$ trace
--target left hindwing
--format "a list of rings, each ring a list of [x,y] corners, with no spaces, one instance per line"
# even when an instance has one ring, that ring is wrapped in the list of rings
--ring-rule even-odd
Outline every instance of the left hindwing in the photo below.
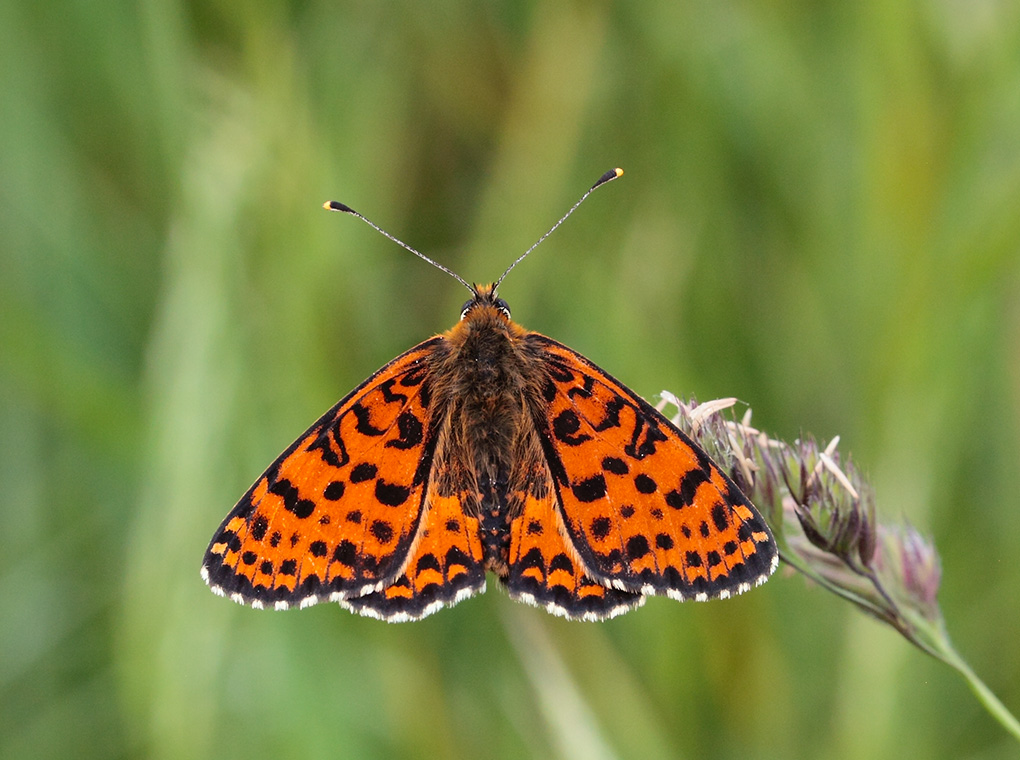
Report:
[[[549,338],[532,332],[526,338],[544,359],[550,380],[544,393],[544,415],[535,421],[556,490],[565,530],[587,572],[598,581],[626,591],[700,600],[737,594],[763,582],[777,566],[778,550],[765,521],[730,478],[692,441],[638,396],[579,354]]]

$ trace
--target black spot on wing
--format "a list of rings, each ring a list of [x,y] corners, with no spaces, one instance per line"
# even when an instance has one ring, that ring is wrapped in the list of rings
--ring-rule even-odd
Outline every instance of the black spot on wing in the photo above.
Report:
[[[605,479],[601,472],[595,475],[571,485],[571,489],[575,497],[582,503],[588,503],[593,502],[602,498],[607,494],[607,488]]]
[[[419,574],[427,570],[442,572],[442,567],[434,554],[430,553],[426,553],[419,557],[416,564],[415,573]]]
[[[392,390],[398,381],[394,378],[390,378],[379,385],[378,388],[382,394],[385,401],[389,403],[406,403],[408,399],[407,395]],[[409,384],[407,381],[410,373],[400,379],[400,385],[406,388]]]
[[[638,559],[648,554],[650,550],[649,543],[645,536],[639,534],[631,537],[626,543],[626,551],[629,558],[633,560]]]
[[[380,520],[375,520],[369,529],[373,536],[382,544],[387,544],[392,541],[394,532],[390,523]]]
[[[581,425],[580,420],[574,411],[569,409],[560,413],[553,421],[553,434],[559,440],[569,446],[577,446],[591,439],[591,436],[587,434],[577,434]]]
[[[318,540],[311,543],[309,547],[309,550],[313,556],[320,557],[326,556],[327,552],[327,547],[324,541]]]
[[[260,542],[263,540],[268,529],[268,519],[263,515],[259,515],[252,524],[250,535],[255,540]]]
[[[360,403],[356,403],[351,407],[350,412],[356,417],[356,429],[360,434],[371,437],[382,436],[385,430],[374,427],[371,423],[371,412]]]
[[[600,516],[593,519],[589,525],[589,529],[593,537],[597,540],[604,540],[609,534],[611,527],[611,520],[605,516]]]
[[[379,502],[385,505],[395,507],[404,504],[408,499],[410,495],[410,488],[399,484],[391,484],[380,479],[376,481],[375,492],[375,496]]]
[[[574,570],[573,564],[567,555],[559,552],[551,561],[549,567],[550,572],[561,570],[572,574]]]
[[[729,524],[727,510],[724,504],[717,502],[713,507],[711,511],[713,522],[717,530],[721,532],[726,530]]]
[[[629,468],[625,461],[617,457],[606,456],[601,462],[603,470],[615,475],[625,475],[629,473]]]
[[[644,473],[639,473],[634,480],[636,489],[643,494],[650,494],[655,493],[658,488],[656,481],[652,478]]]
[[[353,542],[345,539],[338,544],[335,549],[332,556],[332,561],[339,563],[347,567],[354,568],[357,558],[357,549]]]
[[[396,448],[400,450],[407,450],[419,446],[423,439],[423,426],[421,422],[415,415],[408,411],[404,411],[397,417],[397,425],[399,433],[399,438],[386,442],[386,447]]]
[[[292,513],[297,517],[303,519],[311,515],[316,505],[311,500],[299,498],[300,494],[298,489],[292,485],[290,481],[286,479],[280,479],[274,483],[269,489],[270,492],[281,497],[284,502],[284,506],[286,510]]]
[[[376,477],[377,471],[376,465],[368,462],[362,462],[354,467],[351,472],[350,479],[352,483],[358,483],[367,481]]]

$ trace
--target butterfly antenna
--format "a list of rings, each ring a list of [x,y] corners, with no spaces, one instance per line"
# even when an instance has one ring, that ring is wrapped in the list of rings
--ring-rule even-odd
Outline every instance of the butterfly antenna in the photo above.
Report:
[[[562,224],[584,201],[595,189],[623,175],[624,171],[620,168],[615,168],[603,174],[561,218],[543,235],[508,267],[498,279],[494,285],[493,290],[499,285],[509,272],[527,256]]]
[[[466,281],[456,273],[405,243],[381,228],[364,216],[347,205],[337,201],[328,201],[322,205],[327,210],[338,211],[352,215],[362,220],[384,236],[439,269],[450,275],[474,293],[475,289]]]

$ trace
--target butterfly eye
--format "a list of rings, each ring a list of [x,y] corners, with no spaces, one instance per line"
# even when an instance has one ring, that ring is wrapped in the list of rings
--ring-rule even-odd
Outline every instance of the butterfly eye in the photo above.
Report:
[[[461,320],[465,319],[471,307],[475,303],[474,299],[470,299],[463,304],[460,316]]]
[[[505,315],[507,319],[511,319],[511,314],[509,306],[503,299],[500,298],[496,300],[496,307]]]

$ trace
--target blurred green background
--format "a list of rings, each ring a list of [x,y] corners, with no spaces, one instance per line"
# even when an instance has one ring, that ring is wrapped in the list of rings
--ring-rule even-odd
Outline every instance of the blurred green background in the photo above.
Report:
[[[990,0],[889,3],[359,2],[0,3],[0,529],[0,757],[441,758],[1008,758],[1018,749],[952,672],[830,595],[784,573],[739,600],[698,605],[653,598],[644,608],[604,624],[568,623],[490,592],[416,624],[388,625],[325,605],[294,613],[256,612],[211,595],[197,573],[208,540],[228,509],[275,455],[334,401],[403,349],[453,324],[466,294],[460,285],[352,219],[321,211],[322,201],[337,197],[471,280],[488,281],[544,232],[604,170],[620,165],[627,175],[597,193],[501,287],[518,321],[578,349],[648,398],[664,388],[705,399],[733,395],[754,407],[756,424],[780,437],[837,435],[874,482],[881,511],[933,534],[943,560],[942,606],[958,649],[1013,712],[1020,710],[1020,133],[1020,4]]]

